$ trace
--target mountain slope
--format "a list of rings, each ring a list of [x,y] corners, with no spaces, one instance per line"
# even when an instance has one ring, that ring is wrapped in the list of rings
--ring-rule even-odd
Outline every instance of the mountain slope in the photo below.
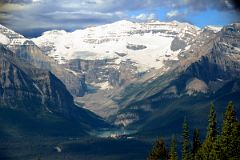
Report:
[[[75,98],[76,101],[85,107],[106,118],[117,111],[117,106],[108,93],[118,94],[120,90],[129,84],[145,78],[145,75],[151,73],[156,75],[165,73],[173,68],[185,58],[180,56],[180,53],[189,49],[193,44],[196,37],[201,31],[198,27],[185,23],[181,23],[176,21],[170,22],[163,22],[155,21],[144,23],[135,23],[123,20],[110,24],[88,28],[81,30],[77,30],[73,32],[68,32],[60,30],[54,30],[45,32],[42,36],[31,39],[47,55],[55,59],[57,62],[77,75],[84,74],[84,78],[86,82],[88,93],[82,98]],[[211,29],[214,33],[220,30],[212,27]],[[101,104],[102,99],[107,101]],[[94,100],[89,102],[89,99]]]
[[[32,41],[17,33],[1,25],[0,26],[0,35],[2,35],[0,38],[0,43],[3,44],[9,49],[13,52],[21,59],[27,62],[32,64],[34,66],[41,69],[45,69],[50,71],[56,75],[67,87],[67,88],[72,94],[73,95],[82,96],[84,95],[86,91],[86,87],[84,77],[83,78],[81,74],[76,75],[71,71],[66,69],[62,66],[57,64],[54,60],[44,54],[39,47],[35,45]]]
[[[88,132],[99,127],[106,127],[109,125],[98,117],[87,110],[74,106],[73,98],[62,82],[58,79],[49,71],[36,68],[30,64],[21,60],[12,52],[4,46],[0,45],[0,72],[1,76],[0,81],[0,97],[1,127],[1,134],[8,136],[14,134],[19,135],[29,134],[29,132],[39,135],[46,135],[49,133],[48,137],[54,134],[65,136],[65,134],[72,135],[88,135]]]
[[[201,122],[207,119],[208,107],[211,101],[217,103],[217,112],[221,114],[228,101],[232,100],[238,107],[239,103],[240,88],[239,84],[240,72],[240,52],[238,43],[240,35],[239,36],[240,25],[237,23],[225,27],[219,32],[215,34],[214,38],[203,45],[191,51],[195,58],[186,59],[175,69],[151,81],[147,81],[143,83],[129,85],[126,89],[122,91],[122,97],[116,99],[120,106],[122,107],[118,113],[109,118],[117,124],[126,126],[132,128],[139,128],[139,133],[158,134],[166,135],[170,133],[175,129],[180,132],[182,120],[185,115],[192,121],[193,127],[199,127],[206,126]],[[166,128],[166,126],[174,126],[170,128]],[[187,54],[187,51],[181,54]]]
[[[85,73],[88,84],[96,88],[100,87],[101,90],[111,89],[113,87],[117,87],[129,82],[133,79],[139,78],[143,73],[156,69],[161,69],[163,73],[168,70],[172,61],[177,61],[179,52],[188,48],[199,31],[199,28],[186,23],[174,22],[162,22],[156,21],[145,23],[135,23],[124,20],[109,24],[95,27],[91,27],[81,30],[77,30],[73,32],[68,32],[56,30],[46,32],[40,37],[31,40],[38,45],[47,55],[54,58],[59,63],[64,65],[77,73]]]
[[[53,31],[45,32],[42,36],[32,40],[39,46],[47,51],[47,54],[53,57],[61,63],[67,63],[63,59],[67,60],[74,59],[86,59],[90,60],[101,59],[118,59],[116,64],[127,59],[129,59],[136,64],[137,67],[144,70],[152,68],[161,68],[163,64],[163,60],[172,59],[176,59],[176,55],[178,52],[174,53],[174,52],[184,48],[191,43],[192,38],[197,34],[198,28],[189,24],[180,23],[175,21],[170,23],[156,21],[147,23],[135,23],[123,20],[114,23],[96,27],[92,27],[82,30],[78,30],[71,33],[68,33],[64,31]],[[155,60],[159,58],[159,62]],[[166,53],[168,56],[164,57]]]

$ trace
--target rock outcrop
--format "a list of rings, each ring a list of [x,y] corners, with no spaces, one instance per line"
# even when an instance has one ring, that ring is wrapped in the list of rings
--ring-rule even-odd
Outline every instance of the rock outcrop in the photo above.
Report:
[[[204,28],[202,32],[196,38],[196,44],[193,44],[188,50],[180,52],[185,58],[179,64],[168,73],[161,75],[154,79],[149,80],[142,83],[129,85],[122,92],[123,97],[118,99],[119,104],[123,108],[114,116],[109,118],[117,124],[128,120],[123,118],[130,114],[136,116],[135,120],[131,119],[132,124],[127,124],[130,126],[141,125],[143,121],[148,121],[147,117],[149,118],[156,114],[154,112],[158,110],[164,111],[163,108],[170,104],[171,101],[176,104],[179,108],[174,108],[178,110],[185,106],[189,105],[191,101],[195,101],[195,103],[201,103],[205,105],[211,101],[219,98],[220,97],[226,97],[219,100],[222,101],[231,99],[236,100],[235,95],[240,92],[239,84],[240,72],[240,49],[238,43],[240,40],[240,28],[238,23],[226,26],[219,32],[212,31],[212,28]],[[142,109],[150,106],[151,110],[145,111]],[[162,108],[157,107],[158,103]],[[227,96],[229,95],[234,95],[231,97]],[[184,106],[179,106],[180,103]]]
[[[73,100],[73,96],[69,93],[64,84],[53,74],[47,70],[37,68],[27,62],[22,60],[18,58],[15,53],[11,52],[6,46],[0,45],[0,110],[9,109],[15,112],[23,112],[28,114],[32,116],[34,115],[42,117],[42,120],[48,121],[48,116],[58,117],[64,121],[71,122],[80,125],[76,128],[81,128],[85,132],[95,129],[99,127],[106,127],[109,125],[97,116],[90,112],[75,105]]]
[[[76,75],[72,72],[68,70],[67,70],[62,66],[58,64],[57,63],[54,59],[52,59],[43,53],[43,51],[30,40],[19,34],[3,26],[0,26],[0,33],[3,35],[7,38],[8,38],[8,43],[5,43],[4,45],[17,55],[16,56],[25,61],[40,69],[45,69],[50,71],[55,75],[65,84],[67,88],[71,93],[72,95],[77,96],[83,96],[85,93],[87,88],[86,87],[84,79],[81,75]],[[3,43],[0,39],[0,43],[1,43],[4,44]]]

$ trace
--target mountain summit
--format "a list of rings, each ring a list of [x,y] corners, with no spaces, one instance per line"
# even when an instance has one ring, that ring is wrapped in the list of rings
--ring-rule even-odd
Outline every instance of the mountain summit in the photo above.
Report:
[[[70,33],[63,31],[59,31],[55,30],[46,32],[40,37],[32,39],[39,47],[46,51],[47,54],[55,59],[60,63],[67,63],[68,60],[77,59],[91,60],[104,59],[115,59],[114,62],[116,66],[123,61],[129,60],[134,63],[138,70],[145,71],[152,68],[158,69],[164,67],[164,60],[176,60],[178,53],[192,43],[193,38],[198,34],[199,28],[189,24],[175,21],[171,22],[161,22],[157,21],[146,23],[136,23],[124,20],[113,23],[95,27],[91,27],[81,30],[77,30]]]

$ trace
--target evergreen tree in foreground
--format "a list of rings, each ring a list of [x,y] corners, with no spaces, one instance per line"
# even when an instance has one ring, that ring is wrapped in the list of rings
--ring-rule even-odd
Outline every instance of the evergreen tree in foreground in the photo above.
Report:
[[[182,160],[191,160],[190,146],[189,137],[189,127],[187,122],[186,117],[185,117],[183,125],[183,131],[182,136],[183,140],[182,145]]]
[[[164,141],[161,137],[161,139],[158,139],[153,147],[152,151],[151,151],[149,156],[148,159],[149,160],[167,160],[168,156],[168,155],[165,145]]]
[[[224,160],[222,155],[222,151],[220,138],[219,134],[216,138],[215,142],[212,144],[212,149],[209,154],[209,160]]]
[[[186,118],[184,119],[183,128],[182,139],[183,137],[182,144],[182,160],[189,160],[193,159],[198,160],[240,160],[240,123],[237,119],[236,114],[234,110],[234,106],[232,102],[230,102],[227,107],[225,114],[224,112],[224,117],[222,127],[222,131],[221,136],[218,132],[217,127],[217,122],[215,109],[213,104],[211,104],[208,122],[207,132],[206,137],[202,145],[200,141],[200,134],[198,129],[195,129],[193,135],[193,140],[192,144],[193,146],[192,153],[192,157],[190,150],[189,133],[189,129],[188,124]],[[167,159],[168,155],[165,146],[164,141],[161,139],[156,142],[150,155],[148,160],[154,160]],[[172,138],[170,152],[170,160],[177,160],[176,143],[176,139],[174,135]]]
[[[172,138],[171,142],[170,155],[170,160],[177,160],[178,159],[177,154],[176,139],[175,135],[173,135]]]
[[[206,139],[208,139],[213,142],[215,141],[218,134],[217,125],[217,121],[215,107],[213,103],[211,103],[209,117],[208,123],[209,121],[209,123],[207,131],[207,135]]]
[[[234,110],[234,106],[232,102],[229,102],[225,113],[223,122],[221,140],[221,145],[224,158],[225,159],[240,159],[240,130],[239,123],[236,117],[236,114]]]
[[[214,144],[218,135],[217,124],[216,113],[215,108],[213,104],[214,103],[211,103],[209,117],[208,121],[209,123],[208,125],[206,138],[202,145],[202,146],[199,150],[195,157],[195,159],[200,160],[209,160],[210,154],[211,153],[213,148],[213,144]]]
[[[196,129],[195,127],[193,135],[193,139],[192,148],[193,146],[192,152],[192,154],[193,160],[196,154],[200,148],[201,146],[200,135],[200,131],[197,127]]]

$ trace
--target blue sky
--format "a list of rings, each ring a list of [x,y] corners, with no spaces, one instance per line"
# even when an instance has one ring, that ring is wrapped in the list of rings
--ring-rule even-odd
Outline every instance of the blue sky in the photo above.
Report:
[[[27,36],[36,36],[47,30],[54,29],[63,29],[69,31],[89,26],[110,23],[120,20],[129,20],[139,22],[143,22],[151,20],[170,21],[175,20],[183,22],[187,22],[202,27],[209,25],[218,25],[220,26],[239,21],[239,8],[233,4],[233,0],[116,0],[40,0],[0,0],[0,23],[21,33]]]

